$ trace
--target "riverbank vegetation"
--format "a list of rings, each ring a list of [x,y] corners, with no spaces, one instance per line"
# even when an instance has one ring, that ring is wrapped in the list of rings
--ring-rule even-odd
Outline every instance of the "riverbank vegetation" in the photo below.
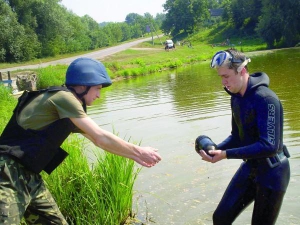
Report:
[[[81,224],[85,225],[90,224],[123,224],[133,216],[132,207],[133,185],[139,170],[134,165],[134,161],[105,152],[99,151],[99,149],[91,150],[94,147],[88,147],[88,144],[77,136],[73,136],[63,143],[63,147],[69,154],[62,166],[58,167],[50,176],[43,174],[46,183],[51,192],[55,197],[56,201],[69,224]],[[86,156],[89,154],[90,158]]]

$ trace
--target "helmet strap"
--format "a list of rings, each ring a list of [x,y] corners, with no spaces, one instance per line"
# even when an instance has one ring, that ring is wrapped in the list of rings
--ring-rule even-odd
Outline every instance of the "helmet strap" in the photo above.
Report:
[[[87,109],[85,99],[82,97],[87,94],[91,87],[92,86],[86,86],[86,90],[83,92],[79,94],[80,93],[77,93],[73,87],[68,87],[68,89],[69,89],[75,93],[77,97],[81,100],[83,104],[82,105],[85,112],[87,112],[86,109]]]
[[[83,108],[85,113],[87,113],[87,107],[84,99],[82,99],[83,104],[82,105]]]

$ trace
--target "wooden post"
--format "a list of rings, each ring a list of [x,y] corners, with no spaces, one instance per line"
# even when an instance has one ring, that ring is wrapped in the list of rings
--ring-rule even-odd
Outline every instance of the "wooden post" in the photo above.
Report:
[[[2,82],[2,73],[0,71],[0,82]]]
[[[10,71],[7,72],[8,76],[8,80],[11,80]]]

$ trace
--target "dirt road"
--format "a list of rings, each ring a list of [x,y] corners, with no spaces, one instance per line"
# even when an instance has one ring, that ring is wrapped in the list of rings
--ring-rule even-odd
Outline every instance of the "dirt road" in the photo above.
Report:
[[[15,67],[10,68],[0,69],[0,72],[5,72],[9,71],[22,70],[33,69],[46,67],[50,65],[65,64],[69,64],[74,60],[79,57],[87,57],[96,59],[100,59],[100,60],[105,57],[116,53],[125,50],[138,44],[147,41],[152,40],[152,37],[148,37],[150,38],[145,38],[141,39],[131,42],[112,47],[89,53],[72,57],[62,59],[54,61],[43,63],[38,64],[30,65]],[[159,37],[155,36],[157,37],[153,37],[154,39]]]

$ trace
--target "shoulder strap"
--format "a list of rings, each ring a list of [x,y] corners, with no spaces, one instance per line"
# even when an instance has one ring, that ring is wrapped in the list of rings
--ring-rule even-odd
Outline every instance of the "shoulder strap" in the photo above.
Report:
[[[18,102],[13,112],[18,114],[24,107],[27,103],[28,103],[35,97],[47,91],[50,92],[62,91],[66,91],[70,92],[70,91],[67,87],[63,86],[51,86],[45,89],[42,89],[34,91],[27,91],[25,90],[22,95],[18,98]]]

